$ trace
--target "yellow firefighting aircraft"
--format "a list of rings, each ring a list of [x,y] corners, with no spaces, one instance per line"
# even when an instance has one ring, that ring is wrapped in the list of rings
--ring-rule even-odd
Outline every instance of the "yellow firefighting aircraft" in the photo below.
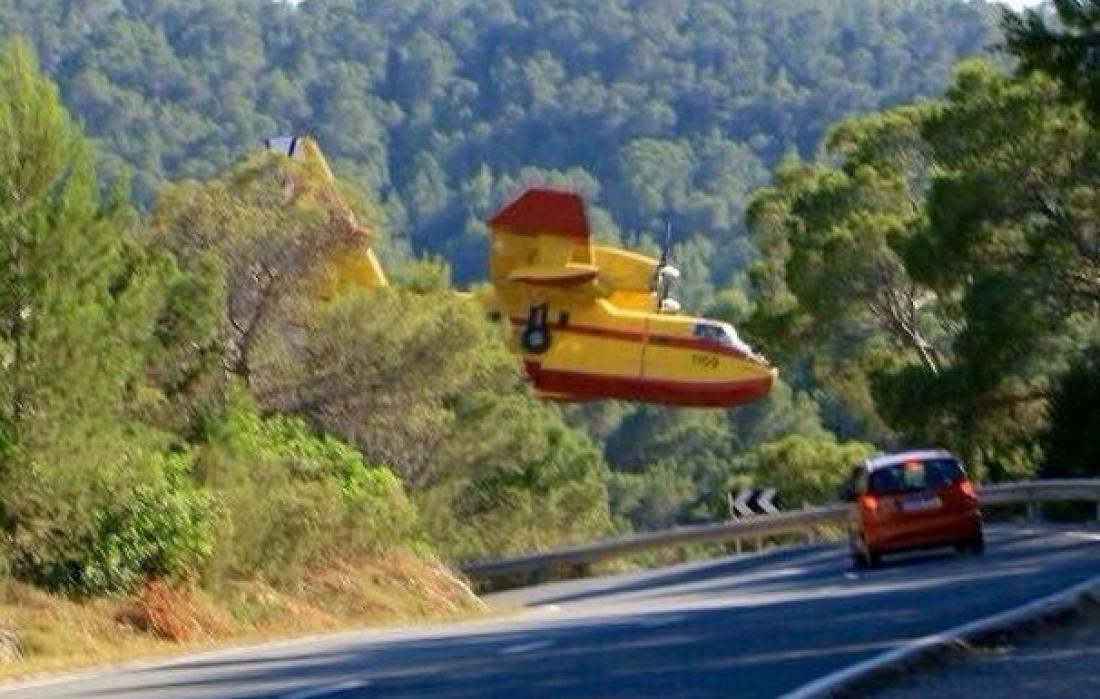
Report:
[[[669,263],[667,244],[660,260],[616,248],[593,245],[582,198],[571,192],[532,188],[508,204],[487,221],[492,233],[490,288],[474,294],[492,316],[510,322],[517,351],[522,355],[524,368],[536,391],[546,398],[565,401],[620,399],[679,406],[730,407],[752,402],[768,394],[777,371],[740,339],[730,324],[680,314],[680,306],[668,293],[679,271]],[[327,299],[350,287],[373,288],[388,284],[381,267],[368,245],[369,235],[355,223],[348,209],[328,192],[317,192],[315,196],[355,233],[359,243],[336,256],[319,275],[318,296]],[[326,183],[334,179],[317,144],[306,137],[267,140],[264,147],[315,167]]]
[[[526,371],[538,393],[556,400],[583,401],[611,398],[681,406],[730,407],[760,399],[770,391],[777,371],[739,339],[732,326],[722,322],[680,314],[680,304],[668,296],[672,281],[681,275],[668,261],[667,241],[660,260],[616,248],[593,245],[582,198],[574,193],[533,187],[502,208],[487,222],[493,234],[489,276],[494,290],[483,299],[491,312],[511,320]]]

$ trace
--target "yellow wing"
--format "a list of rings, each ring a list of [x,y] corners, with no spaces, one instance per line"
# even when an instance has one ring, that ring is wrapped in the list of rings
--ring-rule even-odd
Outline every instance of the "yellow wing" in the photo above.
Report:
[[[334,234],[349,242],[339,248],[315,273],[312,282],[317,296],[322,299],[331,299],[353,288],[367,289],[389,285],[378,259],[369,247],[370,233],[357,222],[352,212],[339,198],[333,187],[335,178],[321,150],[313,139],[306,137],[283,137],[264,140],[265,149],[303,163],[307,169],[307,177],[312,183],[302,185],[306,192],[329,210]]]

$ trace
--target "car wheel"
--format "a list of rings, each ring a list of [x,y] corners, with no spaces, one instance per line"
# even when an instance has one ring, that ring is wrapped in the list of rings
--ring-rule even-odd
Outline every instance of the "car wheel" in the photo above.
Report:
[[[851,553],[853,567],[857,570],[865,570],[869,568],[869,561],[867,555],[862,552],[854,550]]]
[[[972,554],[977,555],[982,555],[985,551],[985,544],[984,533],[980,528],[969,542],[969,549]]]

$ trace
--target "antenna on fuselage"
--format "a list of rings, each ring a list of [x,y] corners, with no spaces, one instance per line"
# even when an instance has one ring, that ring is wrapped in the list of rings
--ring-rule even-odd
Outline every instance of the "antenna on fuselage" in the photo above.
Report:
[[[680,311],[681,306],[677,299],[670,298],[672,283],[680,278],[681,271],[670,263],[671,245],[671,223],[666,220],[666,230],[659,261],[654,274],[654,288],[658,312],[667,313],[676,313]]]

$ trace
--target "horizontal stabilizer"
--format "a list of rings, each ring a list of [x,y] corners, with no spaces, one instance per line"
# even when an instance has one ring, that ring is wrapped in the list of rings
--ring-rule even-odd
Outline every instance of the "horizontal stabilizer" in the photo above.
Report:
[[[264,146],[266,150],[284,155],[291,158],[298,159],[304,159],[304,155],[300,146],[302,143],[302,139],[298,137],[277,137],[264,140]]]
[[[523,267],[512,271],[508,276],[508,281],[525,283],[538,286],[568,286],[590,282],[599,274],[599,268],[594,265],[574,263],[569,263],[565,265],[548,265]]]
[[[528,236],[551,235],[567,237],[586,242],[590,236],[583,200],[577,193],[548,189],[530,188],[499,211],[487,221],[491,228],[513,234]]]

